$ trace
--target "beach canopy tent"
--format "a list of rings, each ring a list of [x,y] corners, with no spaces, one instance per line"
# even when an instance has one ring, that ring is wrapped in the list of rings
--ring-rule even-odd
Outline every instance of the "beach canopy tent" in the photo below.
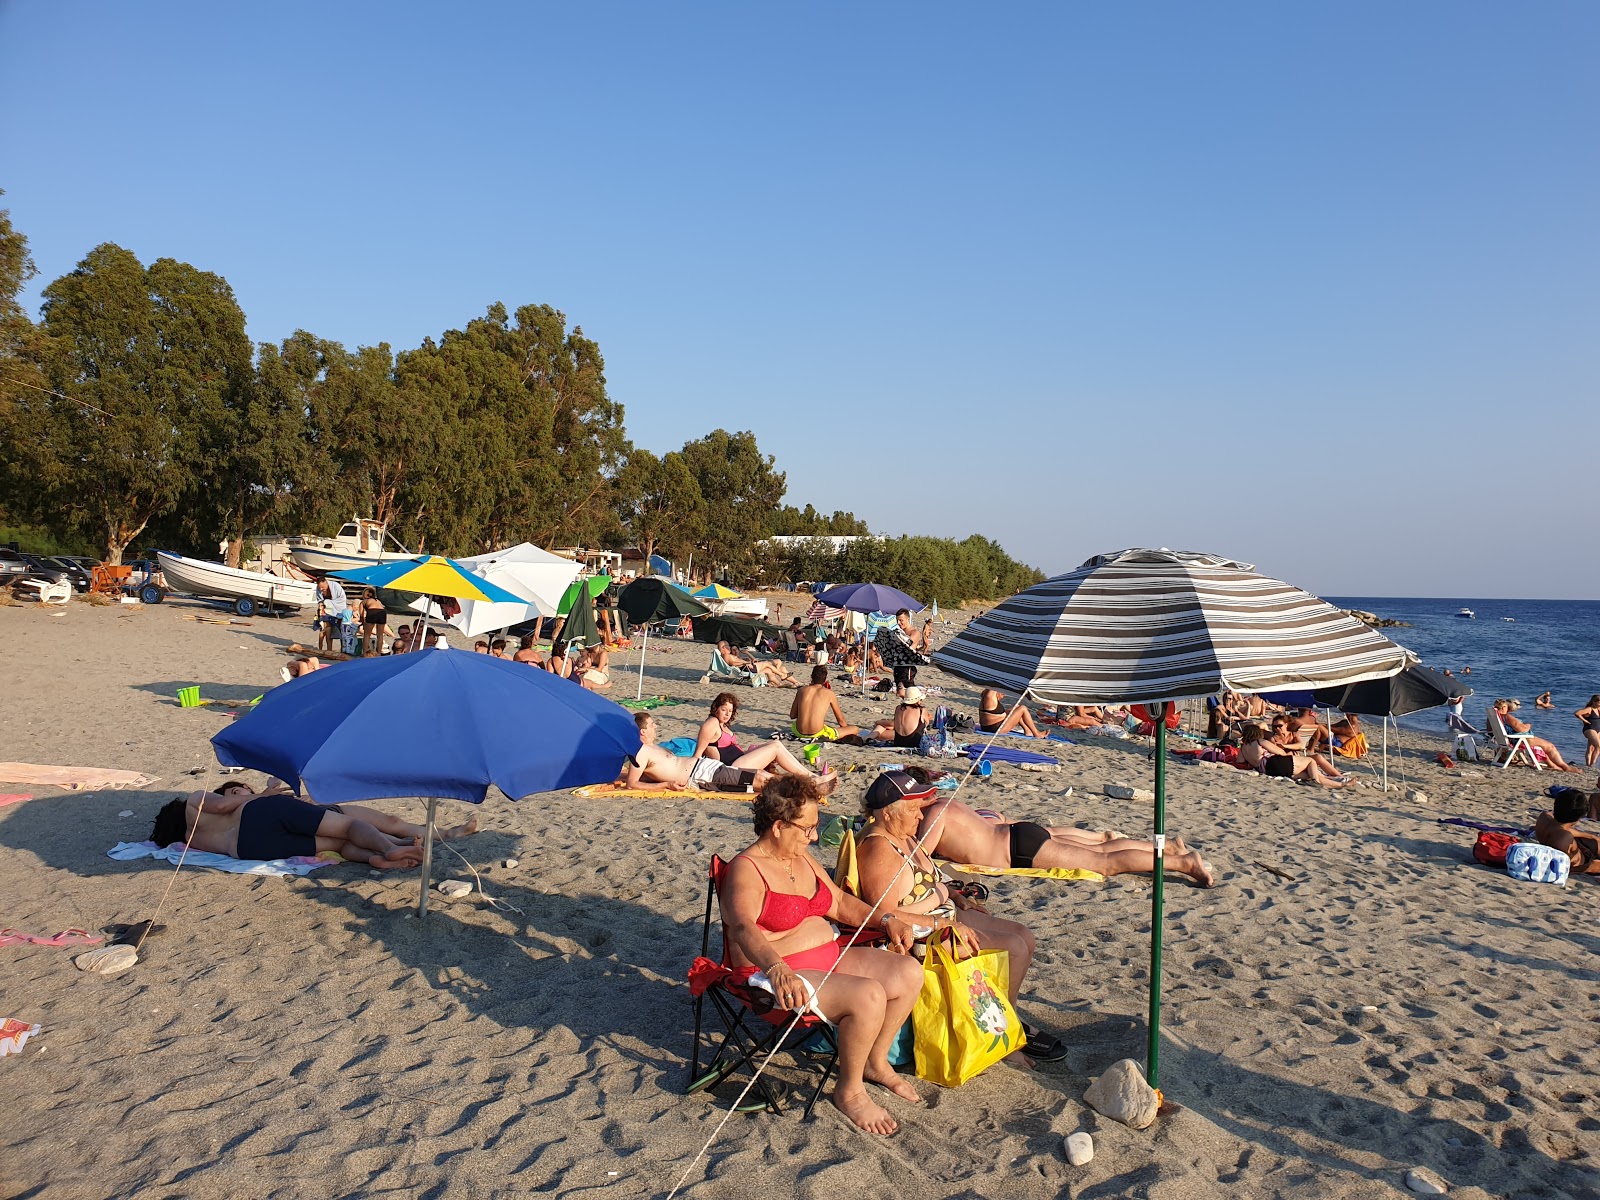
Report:
[[[764,639],[774,637],[782,632],[778,626],[760,619],[729,616],[710,615],[692,618],[693,641],[714,644],[725,639],[732,647],[745,648],[754,646]]]
[[[857,583],[837,586],[816,594],[813,599],[831,607],[862,613],[880,612],[892,614],[903,608],[913,612],[922,610],[925,606],[914,598],[895,588],[875,583]]]
[[[543,617],[555,617],[562,596],[582,568],[575,561],[551,554],[527,542],[503,550],[456,560],[469,573],[496,585],[519,598],[518,603],[498,603],[466,599],[460,601],[460,611],[448,619],[448,623],[468,637],[504,629]],[[438,607],[424,599],[411,606],[436,619],[444,618]]]
[[[1014,595],[979,617],[931,657],[937,666],[980,686],[1000,689],[1045,704],[1158,704],[1228,689],[1258,693],[1280,688],[1346,685],[1395,674],[1414,661],[1410,653],[1340,610],[1289,585],[1257,573],[1252,566],[1211,554],[1165,550],[1132,549],[1093,557],[1076,569]],[[1147,1071],[1151,1086],[1159,1086],[1159,1031],[1164,878],[1160,869],[1154,874]],[[1158,862],[1165,839],[1166,723],[1156,720],[1154,831]]]
[[[1449,677],[1418,664],[1388,678],[1371,680],[1343,687],[1318,689],[1314,694],[1318,703],[1344,712],[1383,718],[1382,755],[1384,789],[1388,788],[1388,767],[1387,756],[1389,719],[1445,705],[1472,694],[1474,690]]]
[[[419,913],[425,914],[436,806],[439,798],[481,803],[492,784],[514,800],[535,793],[612,781],[641,744],[631,714],[611,701],[552,674],[491,656],[444,649],[338,662],[271,690],[251,711],[211,738],[220,764],[255,769],[282,780],[322,804],[405,797],[428,798]]]
[[[704,604],[670,581],[654,577],[645,577],[632,582],[622,589],[617,600],[617,607],[630,623],[644,627],[636,699],[642,698],[642,685],[650,624],[668,619],[706,615],[711,611]]]

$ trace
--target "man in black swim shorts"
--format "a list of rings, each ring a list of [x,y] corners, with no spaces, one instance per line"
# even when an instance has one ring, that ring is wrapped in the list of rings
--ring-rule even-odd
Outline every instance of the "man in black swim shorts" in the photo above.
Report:
[[[1035,864],[1035,856],[1051,839],[1051,830],[1036,823],[1024,821],[1008,825],[1009,835],[1010,866],[1014,868],[1032,868]]]
[[[162,846],[184,841],[192,848],[246,860],[273,860],[333,851],[342,856],[383,870],[419,866],[423,854],[415,839],[404,841],[388,836],[369,823],[334,810],[282,794],[256,796],[235,791],[228,795],[200,791],[165,805],[158,814],[151,838]]]

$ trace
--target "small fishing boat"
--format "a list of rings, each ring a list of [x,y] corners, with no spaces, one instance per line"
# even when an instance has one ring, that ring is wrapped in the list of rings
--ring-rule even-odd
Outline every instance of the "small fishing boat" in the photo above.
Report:
[[[191,595],[230,602],[235,611],[244,617],[260,612],[295,610],[316,605],[319,597],[315,583],[229,567],[223,564],[193,559],[159,550],[157,558],[169,589]]]
[[[330,573],[415,557],[388,533],[385,524],[375,520],[358,518],[344,524],[333,537],[297,536],[288,539],[288,555],[296,566],[311,575],[319,577]],[[385,549],[385,540],[392,543],[392,548]]]
[[[1475,619],[1476,613],[1468,607],[1463,607],[1457,612],[1456,616],[1460,618],[1471,619]]]

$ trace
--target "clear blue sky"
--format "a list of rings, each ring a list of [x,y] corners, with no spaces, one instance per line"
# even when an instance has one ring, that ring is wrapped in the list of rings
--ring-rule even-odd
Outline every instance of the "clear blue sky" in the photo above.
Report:
[[[1592,3],[921,4],[24,4],[0,4],[0,187],[48,282],[103,240],[223,273],[235,288],[258,342],[303,329],[350,344],[414,345],[501,302],[553,304],[599,342],[634,442],[664,452],[715,427],[751,428],[788,473],[791,502],[854,510],[885,532],[984,533],[1053,574],[1096,552],[1146,544],[1225,552],[1322,594],[1600,597],[1592,488],[1600,396],[1600,5]]]

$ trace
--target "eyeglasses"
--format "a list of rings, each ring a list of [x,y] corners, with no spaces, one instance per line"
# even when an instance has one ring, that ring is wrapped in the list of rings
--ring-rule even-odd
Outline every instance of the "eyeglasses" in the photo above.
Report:
[[[806,832],[808,835],[816,831],[819,827],[819,823],[815,822],[805,825],[793,822],[784,822],[794,828]]]

